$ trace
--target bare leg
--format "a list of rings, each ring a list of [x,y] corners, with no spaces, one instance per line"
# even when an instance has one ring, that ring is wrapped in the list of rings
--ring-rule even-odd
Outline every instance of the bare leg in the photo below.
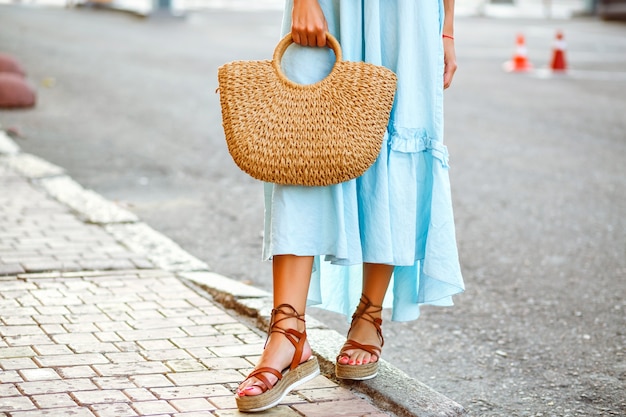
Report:
[[[381,306],[388,287],[394,267],[393,265],[364,263],[363,267],[363,293],[374,305]],[[374,326],[369,322],[362,320],[356,320],[353,324],[347,338],[354,340],[362,344],[380,345],[381,341],[379,339]],[[344,351],[338,361],[341,365],[359,365],[377,361],[378,357],[360,349],[349,349]],[[371,313],[376,318],[380,318],[381,312]]]
[[[273,301],[274,307],[284,304],[288,304],[294,307],[299,314],[304,314],[313,261],[313,257],[308,256],[282,255],[274,255],[273,260]],[[270,367],[279,371],[289,366],[295,351],[294,347],[281,333],[271,333],[266,346],[256,367]],[[262,393],[261,389],[258,385],[259,381],[254,377],[243,380],[237,391],[238,396],[255,395]],[[280,327],[285,329],[292,328],[301,332],[305,330],[303,322],[295,318],[289,318],[280,322]],[[307,360],[311,355],[311,348],[307,341],[304,348],[300,362]],[[273,383],[277,381],[276,377],[268,373],[262,374]],[[279,315],[278,319],[284,317]]]

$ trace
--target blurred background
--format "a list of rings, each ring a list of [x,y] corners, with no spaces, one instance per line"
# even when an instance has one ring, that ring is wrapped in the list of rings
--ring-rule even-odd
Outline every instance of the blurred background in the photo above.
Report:
[[[410,375],[464,405],[475,416],[626,416],[626,301],[626,28],[623,1],[559,0],[457,0],[456,40],[459,68],[451,88],[446,91],[446,142],[451,155],[451,179],[460,255],[467,288],[452,308],[424,308],[418,322],[385,324],[384,358]],[[240,172],[229,157],[222,132],[216,73],[222,63],[242,59],[269,59],[279,36],[282,0],[101,0],[85,3],[50,0],[0,1],[0,52],[18,59],[25,72],[25,80],[38,95],[34,108],[0,110],[0,123],[24,150],[65,168],[79,183],[132,210],[155,229],[167,235],[216,272],[271,291],[271,264],[260,262],[263,221],[262,185]],[[312,308],[310,314],[344,334],[348,328],[346,319]]]

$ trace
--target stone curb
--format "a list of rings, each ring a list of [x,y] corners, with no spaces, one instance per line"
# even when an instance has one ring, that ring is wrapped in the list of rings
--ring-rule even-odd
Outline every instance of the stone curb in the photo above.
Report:
[[[270,293],[239,282],[210,271],[208,265],[189,254],[173,241],[140,221],[136,216],[92,191],[84,188],[64,174],[64,170],[33,155],[22,153],[10,137],[0,130],[0,165],[5,165],[28,179],[34,184],[42,188],[51,196],[67,206],[88,222],[100,225],[120,243],[134,252],[144,256],[161,269],[176,273],[178,277],[206,291],[220,304],[254,320],[260,329],[267,330],[269,323],[269,318],[272,307],[272,298]],[[467,414],[462,406],[407,375],[387,362],[381,359],[381,372],[385,377],[359,382],[341,382],[349,387],[370,397],[377,406],[398,416],[407,417],[455,417]],[[343,336],[312,317],[307,315],[307,333],[324,374],[333,380],[335,356],[344,342]]]

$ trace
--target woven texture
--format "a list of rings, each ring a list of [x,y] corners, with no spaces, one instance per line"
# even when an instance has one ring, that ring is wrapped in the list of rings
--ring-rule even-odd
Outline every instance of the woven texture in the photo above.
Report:
[[[235,163],[245,172],[257,179],[272,183],[313,186],[323,186],[343,182],[359,176],[373,164],[379,154],[393,103],[396,86],[396,75],[389,69],[369,63],[342,61],[340,45],[333,36],[327,33],[327,42],[335,53],[336,61],[329,75],[315,84],[301,85],[288,80],[280,68],[280,61],[285,50],[292,42],[290,33],[277,44],[272,61],[237,61],[226,64],[219,68],[218,77],[223,123],[228,149]]]

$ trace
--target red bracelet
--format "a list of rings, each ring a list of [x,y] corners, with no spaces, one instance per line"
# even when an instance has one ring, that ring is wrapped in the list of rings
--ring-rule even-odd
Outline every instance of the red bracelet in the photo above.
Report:
[[[454,40],[454,37],[449,35],[443,34],[442,37],[444,38],[448,38],[452,40]]]

